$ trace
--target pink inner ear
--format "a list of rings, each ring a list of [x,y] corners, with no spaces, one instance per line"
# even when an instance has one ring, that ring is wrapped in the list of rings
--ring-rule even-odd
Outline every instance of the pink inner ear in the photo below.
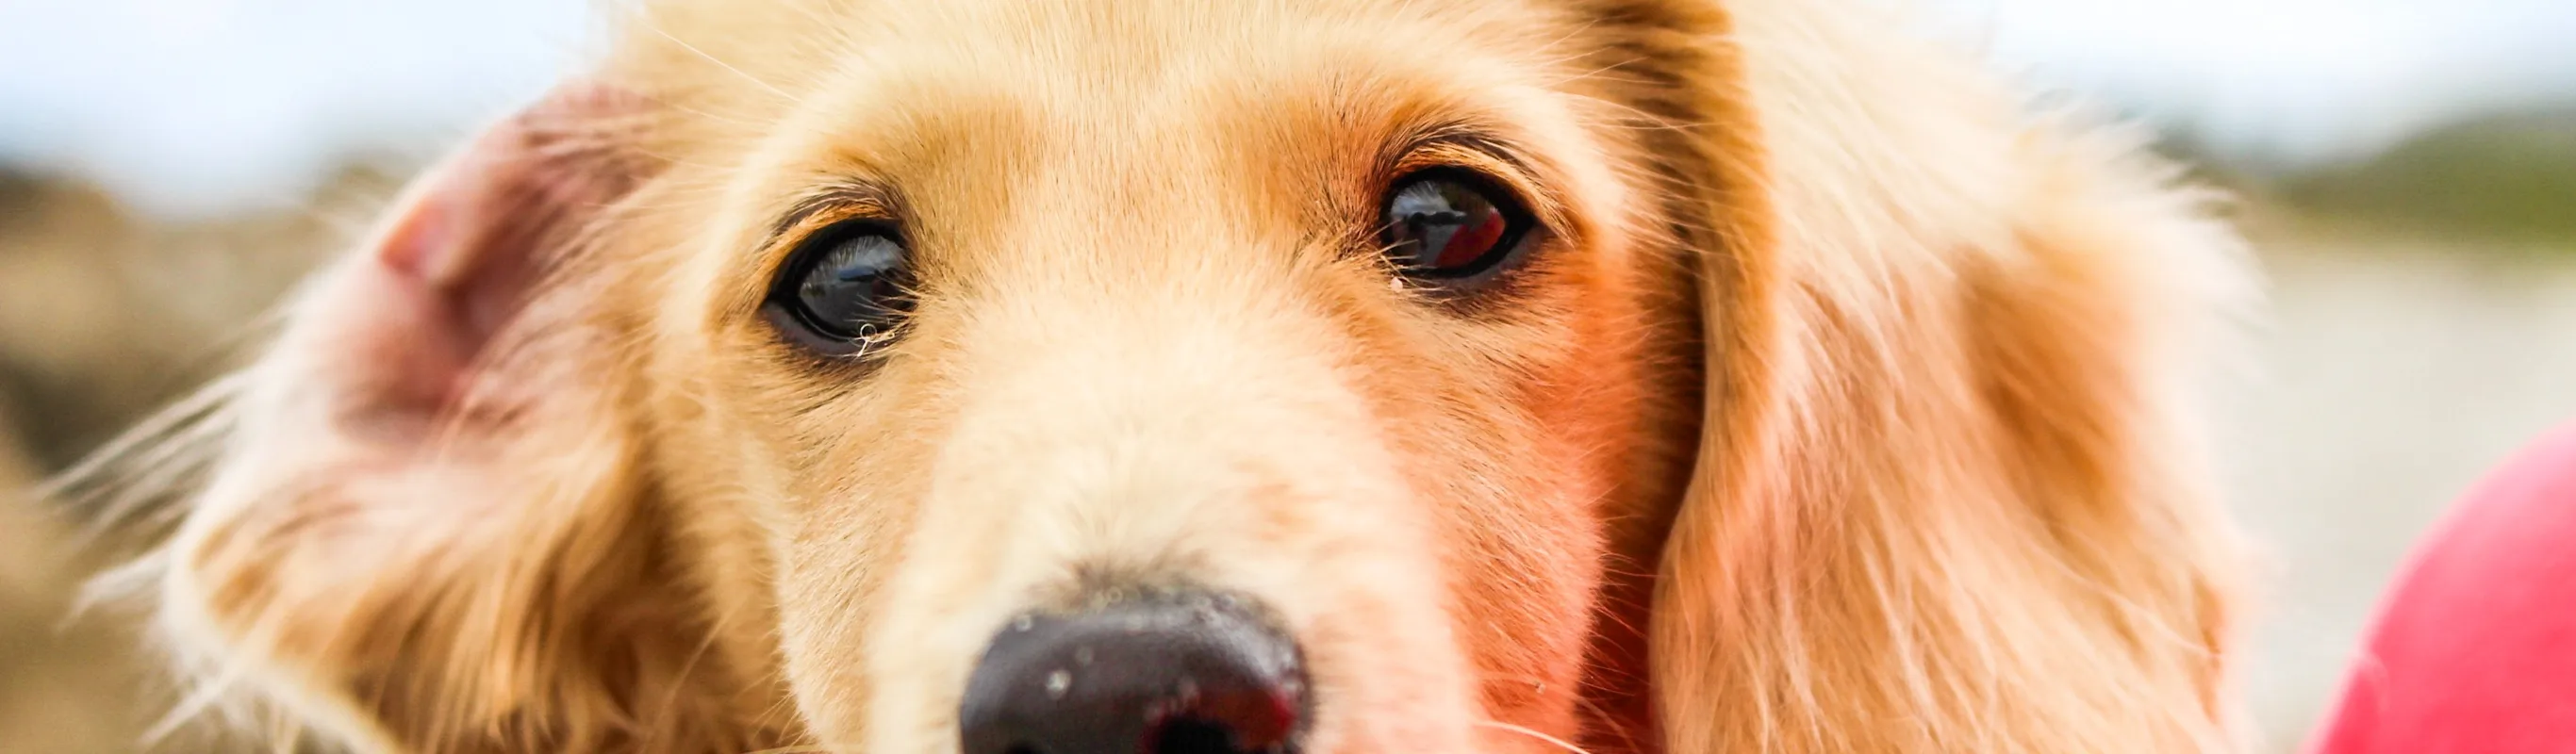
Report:
[[[573,249],[582,225],[633,186],[641,171],[588,126],[599,118],[631,110],[633,99],[585,90],[556,96],[486,133],[465,151],[423,179],[362,263],[320,302],[338,355],[324,355],[353,389],[348,409],[371,418],[426,419],[457,408],[477,371],[496,367],[481,362],[502,329],[524,313],[548,271]]]
[[[396,272],[429,279],[448,279],[454,276],[452,271],[436,268],[432,265],[454,265],[462,255],[441,252],[454,246],[453,234],[449,228],[444,191],[433,190],[414,200],[395,222],[382,241],[377,255],[379,263]]]

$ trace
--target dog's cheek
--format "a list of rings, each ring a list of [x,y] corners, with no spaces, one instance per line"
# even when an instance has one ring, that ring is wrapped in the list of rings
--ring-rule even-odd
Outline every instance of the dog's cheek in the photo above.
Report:
[[[744,551],[738,559],[758,563],[759,573],[743,575],[767,586],[767,609],[789,692],[816,740],[839,746],[856,746],[873,734],[862,718],[887,688],[909,693],[917,684],[872,668],[868,652],[885,624],[922,605],[905,604],[890,594],[895,578],[931,578],[954,584],[962,576],[898,571],[913,545],[930,454],[937,444],[931,441],[886,442],[883,438],[933,438],[938,429],[904,417],[935,413],[930,406],[905,405],[900,412],[885,408],[913,391],[872,381],[860,397],[739,432],[733,441],[742,460],[723,469],[737,488],[725,506],[757,540],[757,551]],[[972,563],[964,557],[927,557],[909,568],[942,571]],[[928,647],[908,647],[906,654],[954,654]],[[936,592],[933,600],[955,598],[962,591]],[[899,382],[905,375],[880,375]],[[690,463],[708,464],[703,455]]]
[[[1639,476],[1656,434],[1646,414],[1647,333],[1654,332],[1615,250],[1583,249],[1531,286],[1508,326],[1489,329],[1491,359],[1444,355],[1435,361],[1461,373],[1451,382],[1464,392],[1447,403],[1478,409],[1468,420],[1451,424],[1420,444],[1457,449],[1446,462],[1425,465],[1483,483],[1453,482],[1447,488],[1473,491],[1441,506],[1461,548],[1449,563],[1462,609],[1458,630],[1479,670],[1480,699],[1492,719],[1570,741],[1578,734],[1584,665],[1594,631],[1594,608],[1612,563],[1610,522],[1660,488]],[[1517,733],[1485,731],[1489,746],[1516,748],[1542,742]]]

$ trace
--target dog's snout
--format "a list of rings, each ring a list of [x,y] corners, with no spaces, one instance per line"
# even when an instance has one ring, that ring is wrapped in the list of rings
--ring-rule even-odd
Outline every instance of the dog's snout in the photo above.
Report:
[[[993,638],[970,678],[960,713],[963,754],[1222,754],[1228,752],[1292,753],[1310,710],[1299,647],[1234,597],[1187,591],[1118,602],[1071,614],[1029,614],[1017,617]]]

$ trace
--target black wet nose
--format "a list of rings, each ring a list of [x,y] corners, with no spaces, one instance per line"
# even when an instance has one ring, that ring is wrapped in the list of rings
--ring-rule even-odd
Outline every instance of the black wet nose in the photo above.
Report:
[[[1235,598],[1186,591],[1118,602],[1071,615],[1030,614],[1016,618],[993,638],[970,679],[960,713],[963,754],[1292,754],[1309,710],[1299,649]]]

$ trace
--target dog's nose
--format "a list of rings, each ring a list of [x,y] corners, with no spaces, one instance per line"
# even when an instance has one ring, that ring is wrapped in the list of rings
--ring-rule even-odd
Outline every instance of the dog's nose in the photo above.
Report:
[[[1301,657],[1296,645],[1262,620],[1238,598],[1187,591],[1119,602],[1072,614],[1030,614],[1017,617],[993,638],[970,678],[960,713],[963,754],[1292,754],[1308,713]]]

